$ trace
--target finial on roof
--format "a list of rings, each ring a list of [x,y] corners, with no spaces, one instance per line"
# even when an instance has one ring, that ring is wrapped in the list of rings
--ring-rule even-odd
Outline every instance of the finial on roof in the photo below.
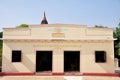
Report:
[[[44,17],[46,17],[45,12],[44,10]]]
[[[41,23],[42,24],[48,24],[45,13],[45,12],[44,10],[44,15],[42,20]]]

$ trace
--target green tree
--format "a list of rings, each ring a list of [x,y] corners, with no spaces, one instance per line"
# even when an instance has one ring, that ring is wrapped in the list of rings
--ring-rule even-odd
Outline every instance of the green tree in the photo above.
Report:
[[[114,34],[114,38],[118,39],[114,41],[114,49],[116,57],[120,58],[118,57],[120,57],[120,24],[119,22],[118,27],[116,27],[113,34]]]
[[[22,24],[18,26],[16,27],[18,28],[27,28],[29,26],[26,24]]]
[[[2,63],[2,42],[4,41],[0,40],[0,67]],[[2,38],[3,32],[0,32],[0,38]]]
[[[0,32],[0,38],[2,38],[3,32]]]

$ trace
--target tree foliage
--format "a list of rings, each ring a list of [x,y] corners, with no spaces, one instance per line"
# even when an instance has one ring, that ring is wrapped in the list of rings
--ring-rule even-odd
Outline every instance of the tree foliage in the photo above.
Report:
[[[0,32],[0,38],[2,38],[3,32]]]
[[[1,39],[0,42],[0,67],[2,63],[2,45],[3,41]],[[0,38],[2,38],[3,32],[0,32]]]
[[[120,24],[119,22],[118,27],[116,27],[113,34],[114,34],[114,38],[118,39],[114,41],[114,45],[115,55],[118,57],[120,57]]]
[[[27,28],[29,26],[26,24],[20,24],[20,25],[16,27],[18,28]]]

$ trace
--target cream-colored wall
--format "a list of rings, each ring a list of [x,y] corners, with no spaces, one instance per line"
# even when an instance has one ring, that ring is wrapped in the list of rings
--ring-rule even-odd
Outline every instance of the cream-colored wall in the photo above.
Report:
[[[64,71],[64,51],[70,50],[71,51],[80,51],[80,71],[81,73],[90,72],[108,72],[106,73],[110,72],[110,73],[114,72],[115,67],[114,66],[114,58],[112,41],[78,41],[44,41],[19,41],[19,42],[15,40],[10,40],[12,41],[4,41],[4,49],[5,49],[3,53],[3,62],[2,71],[5,72],[36,72],[36,51],[43,50],[48,50],[53,51],[53,63],[52,72],[58,73],[63,73]],[[96,50],[100,50],[106,51],[107,55],[107,62],[105,63],[95,63],[95,55],[94,55]],[[12,64],[11,59],[11,51],[13,50],[22,50],[22,62],[18,63],[14,62]]]
[[[12,39],[53,39],[54,37],[53,38],[52,33],[63,33],[64,35],[64,37],[62,38],[67,39],[79,39],[83,38],[82,39],[86,38],[90,39],[88,38],[92,39],[90,38],[105,39],[113,39],[113,29],[109,28],[91,28],[86,26],[80,25],[74,25],[70,26],[72,25],[58,24],[60,25],[56,24],[52,25],[48,24],[49,25],[43,25],[45,26],[41,25],[37,26],[32,25],[28,27],[30,28],[4,28],[3,38]],[[57,31],[58,29],[59,31],[59,32]]]
[[[15,42],[6,42],[4,41],[3,47],[4,45],[3,49],[4,53],[3,51],[2,69],[3,72],[34,72],[35,61],[34,61],[35,59],[35,55],[30,53],[34,52],[33,49],[30,48],[34,48],[29,44],[28,44],[22,43],[21,45],[21,42],[18,41],[17,43]],[[22,52],[22,62],[11,62],[12,58],[12,50],[21,50]],[[23,44],[24,44],[24,46],[22,45]]]
[[[3,35],[3,51],[2,70],[4,72],[36,72],[36,51],[39,50],[48,50],[53,51],[53,59],[52,72],[57,72],[61,73],[64,72],[64,51],[69,50],[80,51],[80,71],[81,73],[88,72],[114,72],[115,67],[114,66],[114,58],[113,39],[113,30],[109,28],[88,28],[87,26],[83,25],[75,25],[57,24],[50,24],[46,25],[29,25],[29,28],[4,28]],[[107,62],[105,63],[95,63],[95,55],[94,55],[96,50],[99,50],[106,51],[107,55]],[[12,50],[21,50],[22,52],[22,62],[11,62],[11,58]],[[59,38],[58,40],[56,39]]]
[[[82,51],[81,56],[82,60],[81,58],[82,62],[81,60],[82,69],[81,67],[82,72],[97,72],[95,73],[99,72],[103,73],[101,72],[105,72],[109,73],[114,72],[115,67],[114,64],[114,55],[112,42],[101,42],[99,43],[85,43],[83,48],[82,46]],[[95,60],[95,51],[106,51],[106,58],[107,60],[106,61],[108,62],[102,63],[96,63]],[[86,49],[88,50],[85,50]]]

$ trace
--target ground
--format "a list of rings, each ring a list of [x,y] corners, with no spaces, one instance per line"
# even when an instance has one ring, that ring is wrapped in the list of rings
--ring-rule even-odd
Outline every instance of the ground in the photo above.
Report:
[[[112,77],[108,76],[110,77],[104,76],[2,76],[1,75],[0,80],[120,80],[120,77]]]

